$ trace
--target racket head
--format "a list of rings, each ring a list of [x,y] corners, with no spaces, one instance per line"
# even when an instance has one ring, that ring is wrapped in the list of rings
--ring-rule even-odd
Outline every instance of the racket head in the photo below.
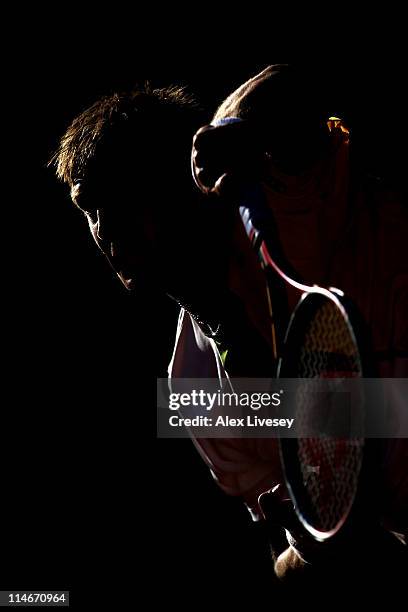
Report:
[[[278,374],[280,378],[300,379],[295,398],[295,420],[298,429],[320,419],[327,423],[331,418],[330,409],[335,406],[334,395],[339,389],[339,379],[363,378],[362,359],[354,328],[348,312],[340,296],[328,290],[316,288],[302,296],[292,315],[287,331]],[[321,434],[317,437],[301,437],[289,439],[280,438],[280,454],[288,489],[298,517],[307,531],[318,541],[325,541],[337,534],[346,523],[355,503],[360,484],[365,448],[364,437],[335,437]],[[344,415],[346,424],[348,416],[364,421],[364,395],[361,388],[357,398],[350,402],[350,410],[354,414]],[[327,388],[332,388],[334,393],[310,395],[311,381],[303,379],[327,380]]]

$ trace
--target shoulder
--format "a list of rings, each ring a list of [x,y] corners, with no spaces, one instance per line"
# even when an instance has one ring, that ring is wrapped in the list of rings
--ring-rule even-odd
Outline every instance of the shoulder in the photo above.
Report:
[[[215,342],[205,335],[195,320],[190,316],[188,312],[182,309],[180,313],[172,358],[169,365],[168,371],[170,378],[216,378],[221,376],[222,363]]]

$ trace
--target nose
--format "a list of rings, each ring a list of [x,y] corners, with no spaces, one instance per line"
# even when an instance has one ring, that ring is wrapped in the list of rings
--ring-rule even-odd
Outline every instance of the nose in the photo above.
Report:
[[[105,210],[98,209],[95,222],[93,228],[93,234],[95,241],[108,260],[112,268],[119,276],[124,285],[129,288],[129,279],[126,277],[130,274],[129,267],[129,254],[123,242],[123,236],[121,236],[112,214]]]
[[[89,215],[89,221],[91,232],[96,243],[102,252],[109,257],[113,257],[115,249],[114,247],[115,237],[114,227],[112,223],[108,218],[106,212],[101,209],[98,209],[93,220]]]
[[[96,222],[95,233],[98,240],[101,244],[107,242],[106,231],[107,230],[106,223],[105,215],[101,209],[97,210],[96,218]]]

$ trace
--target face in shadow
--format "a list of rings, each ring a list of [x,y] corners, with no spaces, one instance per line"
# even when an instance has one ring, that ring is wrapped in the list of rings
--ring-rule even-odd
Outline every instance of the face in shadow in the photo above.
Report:
[[[157,159],[140,160],[131,167],[111,165],[97,166],[88,175],[86,180],[77,180],[71,187],[71,197],[75,205],[83,212],[93,239],[127,290],[135,292],[139,298],[149,300],[156,292],[165,293],[194,312],[201,312],[211,308],[215,296],[221,296],[226,287],[227,255],[230,229],[227,221],[195,187],[189,167],[172,160],[161,159],[159,151]]]

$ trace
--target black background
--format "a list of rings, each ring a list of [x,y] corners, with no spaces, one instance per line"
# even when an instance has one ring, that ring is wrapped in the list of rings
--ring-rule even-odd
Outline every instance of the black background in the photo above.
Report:
[[[141,45],[118,48],[108,36],[90,44],[79,25],[67,35],[55,22],[52,36],[38,29],[26,39],[23,61],[16,66],[8,63],[12,81],[4,96],[3,132],[9,135],[3,197],[2,366],[3,406],[0,462],[2,478],[0,588],[23,589],[71,588],[74,599],[91,598],[93,590],[108,589],[109,598],[138,589],[148,575],[156,580],[151,595],[170,605],[186,597],[189,586],[197,584],[196,598],[217,588],[228,597],[253,595],[257,601],[279,589],[271,575],[267,549],[240,503],[221,494],[189,440],[155,440],[155,376],[164,375],[173,345],[178,309],[165,299],[152,305],[145,296],[131,295],[121,287],[94,246],[81,215],[71,206],[65,186],[59,185],[46,163],[71,119],[101,95],[128,88],[147,78],[156,86],[186,83],[212,114],[219,102],[244,80],[269,64],[288,59],[272,50],[252,62],[242,50],[238,56],[227,51],[198,59],[187,43],[182,55],[170,60],[166,45],[144,33],[150,49]],[[345,116],[366,153],[367,167],[405,183],[405,72],[402,58],[361,59],[329,61],[323,53],[306,63],[328,80],[333,112]],[[156,61],[150,50],[160,48]]]

